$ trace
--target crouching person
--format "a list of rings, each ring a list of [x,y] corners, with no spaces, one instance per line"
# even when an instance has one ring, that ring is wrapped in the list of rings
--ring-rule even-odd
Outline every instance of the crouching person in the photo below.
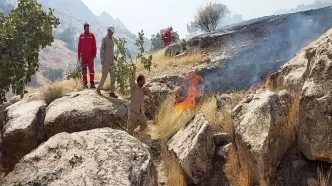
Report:
[[[136,71],[136,67],[137,66],[133,65],[132,76],[131,74],[130,81],[130,86],[131,92],[130,105],[129,118],[128,122],[127,131],[129,134],[133,136],[134,132],[134,131],[138,126],[140,127],[140,131],[143,132],[146,130],[147,126],[147,120],[144,114],[143,109],[144,96],[147,95],[147,96],[151,94],[150,90],[146,87],[144,87],[145,83],[145,77],[140,74],[137,78],[135,83]]]

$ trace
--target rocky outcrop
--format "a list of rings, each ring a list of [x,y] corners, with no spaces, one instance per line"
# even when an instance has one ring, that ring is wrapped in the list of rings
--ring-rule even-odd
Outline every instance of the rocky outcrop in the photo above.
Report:
[[[145,97],[144,102],[144,111],[147,118],[152,119],[154,118],[159,108],[163,102],[169,98],[179,86],[181,80],[185,80],[183,76],[164,76],[162,77],[156,78],[149,82],[148,82],[146,86],[151,90],[151,95],[147,97]]]
[[[45,125],[45,129],[47,137],[50,137],[58,133],[65,132],[75,132],[98,128],[109,127],[115,129],[126,129],[128,112],[127,106],[127,102],[122,100],[110,99],[100,96],[94,91],[88,90],[74,93],[65,96],[52,102],[48,107],[46,112]]]
[[[212,167],[212,158],[214,154],[215,147],[213,139],[213,131],[211,126],[207,120],[201,115],[196,115],[179,131],[173,136],[167,144],[169,150],[174,152],[179,160],[181,166],[184,172],[191,182],[197,184],[204,180],[204,179],[211,169]]]
[[[175,43],[177,44],[173,44],[167,47],[165,51],[165,56],[169,56],[170,57],[175,56],[181,53],[182,51],[183,53],[183,45],[180,43]]]
[[[251,180],[256,184],[263,186],[268,186],[274,178],[276,173],[276,169],[284,154],[293,141],[293,126],[289,125],[288,116],[291,105],[291,95],[284,90],[277,93],[267,90],[260,90],[254,95],[250,95],[237,106],[233,109],[233,121],[235,132],[235,138],[240,160],[242,166],[249,166],[249,170],[252,170]]]
[[[332,42],[331,38],[332,34],[332,28],[319,38],[311,43],[306,47],[300,50],[294,58],[284,65],[283,65],[279,71],[271,75],[271,87],[276,88],[286,88],[293,91],[297,93],[301,93],[304,84],[310,74],[312,69],[314,65],[317,61],[316,56],[321,56],[322,49],[328,49],[330,46],[324,46]],[[325,57],[332,57],[329,55]],[[327,54],[327,51],[324,53]]]
[[[299,147],[306,157],[312,160],[320,160],[332,162],[332,139],[330,139],[332,127],[332,109],[331,105],[332,101],[332,78],[331,80],[332,74],[332,28],[315,41],[308,46],[299,51],[297,55],[277,72],[271,75],[271,86],[274,88],[286,88],[296,93],[301,95],[299,109],[300,107],[298,138],[298,143]]]
[[[42,142],[46,141],[43,124],[45,115],[46,104],[42,101],[36,101],[30,102],[24,101],[20,101],[6,108],[6,122],[4,127],[2,130],[2,146],[3,150],[4,158],[2,162],[4,167],[11,170],[13,167],[22,157],[30,152],[38,146]]]
[[[300,100],[300,113],[299,120],[298,143],[299,147],[306,157],[312,160],[320,160],[332,163],[332,140],[331,136],[332,126],[332,38],[332,29],[318,40],[319,45],[312,49],[312,55],[309,63],[307,77],[302,88],[302,96]]]
[[[24,157],[11,173],[6,176],[0,185],[51,185],[64,186],[71,185],[75,186],[90,185],[135,186],[151,186],[156,185],[151,157],[147,146],[143,144],[137,139],[120,130],[115,130],[108,128],[104,128],[74,133],[61,133],[54,136],[35,150]]]

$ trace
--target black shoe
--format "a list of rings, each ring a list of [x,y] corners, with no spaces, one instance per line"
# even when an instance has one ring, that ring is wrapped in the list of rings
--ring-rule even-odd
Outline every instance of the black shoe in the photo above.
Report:
[[[83,87],[84,89],[88,88],[87,84],[84,84]]]
[[[111,93],[108,95],[112,98],[118,98],[118,96],[116,94],[112,93]]]
[[[96,88],[95,85],[94,81],[91,81],[90,84],[90,88],[92,89]]]

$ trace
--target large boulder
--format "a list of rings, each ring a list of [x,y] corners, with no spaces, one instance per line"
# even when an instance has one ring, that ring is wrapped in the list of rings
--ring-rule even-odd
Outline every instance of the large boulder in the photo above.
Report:
[[[153,119],[162,103],[169,98],[179,86],[180,82],[184,80],[184,76],[164,76],[153,79],[145,85],[151,90],[151,95],[144,98],[144,110],[145,114],[148,119]]]
[[[6,108],[6,123],[2,131],[2,145],[4,157],[3,162],[3,166],[10,170],[13,168],[13,167],[22,157],[30,152],[38,146],[42,142],[46,141],[44,130],[44,121],[46,105],[43,101],[36,101],[30,102],[24,101],[20,101]]]
[[[183,53],[183,47],[182,43],[175,43],[177,44],[173,44],[167,47],[165,51],[165,56],[167,56],[172,57],[177,55],[181,53],[182,51]]]
[[[62,186],[73,185],[71,186],[94,185],[131,186],[151,186],[155,185],[154,172],[152,160],[147,147],[137,139],[120,130],[115,130],[108,128],[104,128],[74,133],[62,133],[55,135],[32,152],[24,157],[11,173],[6,176],[0,185],[39,185]]]
[[[115,129],[120,129],[124,130],[126,129],[128,113],[128,102],[120,100],[114,99],[109,99],[105,97],[99,95],[94,91],[87,90],[83,91],[74,93],[65,96],[52,102],[48,107],[46,112],[45,123],[45,129],[47,137],[50,137],[58,133],[65,132],[75,132],[98,128],[109,127]]]
[[[191,119],[186,125],[171,138],[167,144],[169,150],[174,152],[179,160],[180,164],[182,168],[189,180],[195,184],[198,184],[203,181],[212,168],[212,158],[214,154],[215,146],[213,138],[213,129],[209,123],[202,115],[198,114]]]
[[[332,139],[331,135],[332,127],[332,57],[332,40],[330,39],[332,36],[332,29],[319,41],[323,42],[315,47],[312,57],[305,82],[302,88],[302,96],[300,100],[300,113],[299,120],[298,143],[300,149],[308,159],[327,161],[332,163]]]
[[[277,93],[269,90],[259,90],[255,95],[251,94],[237,106],[233,109],[233,121],[235,132],[235,138],[239,155],[240,161],[243,167],[247,166],[252,172],[251,181],[262,186],[269,186],[276,174],[276,169],[283,156],[293,141],[294,137],[292,130],[294,126],[291,126],[288,120],[292,102],[290,94],[284,90]]]
[[[300,104],[300,109],[298,137],[298,146],[307,158],[313,160],[320,160],[332,162],[332,137],[330,139],[332,127],[332,94],[331,90],[332,86],[332,61],[332,29],[331,29],[314,41],[308,46],[299,51],[297,55],[277,72],[271,75],[271,86],[279,89],[284,87],[301,95]]]

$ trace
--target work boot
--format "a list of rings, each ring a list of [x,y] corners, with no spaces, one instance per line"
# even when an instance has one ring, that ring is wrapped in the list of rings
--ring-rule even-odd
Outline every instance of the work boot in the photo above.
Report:
[[[96,88],[95,85],[94,81],[90,81],[90,88],[92,89]]]
[[[112,98],[118,98],[118,97],[115,93],[111,93],[108,95]]]
[[[88,88],[87,84],[84,84],[83,87],[84,89]]]

